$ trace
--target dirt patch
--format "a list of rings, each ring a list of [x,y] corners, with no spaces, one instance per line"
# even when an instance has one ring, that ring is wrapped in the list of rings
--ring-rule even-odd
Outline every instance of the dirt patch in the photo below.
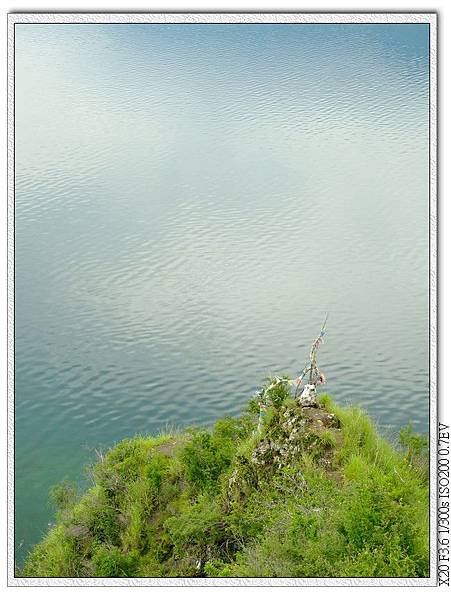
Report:
[[[308,407],[303,407],[303,414],[307,419],[310,426],[314,429],[318,430],[326,428],[334,428],[339,429],[340,425],[339,421],[335,414],[329,412],[325,409],[319,406],[315,407],[312,406]]]
[[[336,484],[340,484],[343,478],[342,474],[334,463],[334,455],[337,449],[341,447],[343,443],[343,435],[338,417],[333,413],[328,411],[319,405],[314,406],[312,405],[307,407],[303,407],[303,415],[307,422],[308,428],[318,434],[327,429],[331,431],[335,439],[335,446],[327,449],[319,460],[319,464],[324,468],[327,474]]]
[[[173,439],[158,446],[157,445],[155,449],[166,456],[173,457],[177,448],[183,446],[184,441],[179,439]]]

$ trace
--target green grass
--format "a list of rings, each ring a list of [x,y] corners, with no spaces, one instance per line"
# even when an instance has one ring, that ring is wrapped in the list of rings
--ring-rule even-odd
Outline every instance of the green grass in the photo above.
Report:
[[[370,418],[359,407],[338,408],[327,395],[320,398],[321,408],[314,413],[300,408],[282,385],[273,391],[275,408],[268,412],[263,433],[255,434],[258,417],[254,400],[239,418],[221,418],[211,430],[193,429],[183,432],[172,431],[155,438],[136,437],[124,440],[107,452],[92,469],[93,486],[80,498],[67,481],[50,491],[56,510],[56,524],[41,543],[35,546],[17,575],[25,577],[424,577],[429,575],[427,442],[408,426],[401,431],[399,447],[382,438]]]

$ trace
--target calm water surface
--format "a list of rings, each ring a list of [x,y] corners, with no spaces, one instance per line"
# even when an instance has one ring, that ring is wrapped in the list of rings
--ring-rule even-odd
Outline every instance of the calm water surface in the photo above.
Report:
[[[428,427],[428,35],[427,25],[225,25],[20,25],[16,25],[16,537],[17,560],[45,533],[53,513],[47,502],[48,488],[66,477],[83,481],[83,466],[93,459],[93,450],[137,433],[155,433],[168,425],[207,424],[226,413],[235,415],[268,374],[286,371],[294,375],[304,366],[311,342],[318,333],[326,309],[330,312],[327,337],[318,359],[328,379],[326,389],[340,403],[361,403],[390,436],[409,420],[424,433]]]

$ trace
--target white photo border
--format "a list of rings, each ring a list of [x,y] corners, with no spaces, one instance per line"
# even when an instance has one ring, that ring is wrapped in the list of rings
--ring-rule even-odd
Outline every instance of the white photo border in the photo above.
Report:
[[[70,586],[94,587],[99,586],[156,586],[179,587],[187,586],[218,587],[245,586],[389,586],[398,587],[437,586],[437,528],[436,524],[437,504],[437,430],[438,426],[437,363],[437,185],[437,14],[433,12],[367,12],[280,13],[276,12],[258,13],[206,12],[164,13],[8,13],[8,199],[7,322],[8,396],[7,431],[8,459],[8,586],[20,586],[24,587],[45,586],[49,587]],[[110,24],[115,23],[133,24],[160,23],[174,24],[185,23],[212,23],[235,24],[252,23],[297,24],[358,23],[365,24],[416,23],[429,24],[429,220],[429,365],[430,399],[429,422],[430,444],[430,575],[426,578],[172,578],[25,578],[15,577],[14,550],[14,420],[15,414],[14,397],[15,381],[14,332],[15,280],[15,192],[14,188],[15,172],[14,71],[15,23],[49,23],[53,24],[82,23]]]

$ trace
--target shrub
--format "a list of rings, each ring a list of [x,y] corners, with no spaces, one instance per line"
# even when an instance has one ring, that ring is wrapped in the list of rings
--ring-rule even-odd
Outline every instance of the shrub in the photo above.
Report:
[[[400,443],[407,451],[406,460],[410,462],[413,459],[424,459],[428,448],[428,438],[424,435],[413,432],[412,424],[410,423],[402,428],[399,435]]]
[[[283,381],[279,381],[271,390],[267,391],[266,395],[269,402],[273,407],[277,409],[281,407],[290,397],[290,389],[287,383]],[[269,380],[269,384],[275,383],[277,379],[273,378]],[[288,375],[283,375],[282,378],[288,378]]]
[[[231,461],[230,448],[224,445],[210,433],[206,431],[203,431],[195,434],[191,442],[187,444],[181,453],[181,460],[185,468],[185,474],[188,481],[192,484],[195,489],[200,490],[217,487],[219,475],[229,466]]]
[[[92,558],[92,577],[131,577],[135,576],[139,560],[139,554],[135,551],[129,551],[123,554],[119,549],[113,546],[111,547],[101,545],[97,548]]]
[[[74,505],[77,497],[77,487],[66,479],[62,482],[52,487],[49,492],[49,496],[50,502],[54,505],[57,510],[64,510]]]

